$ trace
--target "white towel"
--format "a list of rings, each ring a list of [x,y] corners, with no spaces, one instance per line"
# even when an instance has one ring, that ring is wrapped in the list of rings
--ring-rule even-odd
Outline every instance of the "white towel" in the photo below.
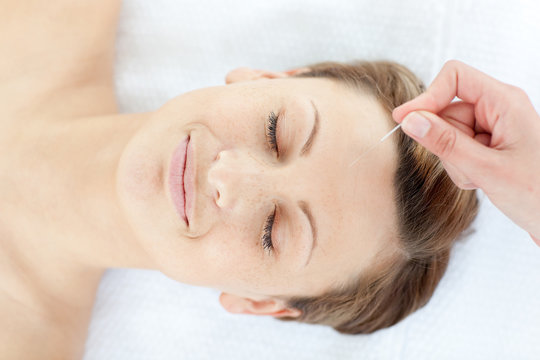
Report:
[[[223,83],[226,72],[241,65],[260,69],[285,70],[317,61],[389,58],[407,65],[429,84],[446,59],[458,58],[501,80],[524,88],[538,110],[540,103],[540,36],[539,7],[534,1],[442,0],[438,1],[346,0],[274,0],[270,1],[214,0],[124,0],[117,40],[116,84],[122,112],[152,111],[169,99],[189,90]],[[540,250],[525,233],[514,225],[481,194],[482,202],[480,213],[473,226],[476,231],[455,247],[449,268],[428,305],[395,326],[369,335],[345,336],[323,326],[279,322],[270,318],[227,314],[219,304],[217,291],[180,284],[155,271],[135,270],[108,270],[98,292],[86,347],[85,360],[120,359],[405,359],[540,359]]]

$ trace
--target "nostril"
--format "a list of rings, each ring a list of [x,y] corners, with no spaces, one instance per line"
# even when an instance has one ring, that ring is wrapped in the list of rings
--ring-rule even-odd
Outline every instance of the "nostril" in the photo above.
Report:
[[[216,189],[216,194],[214,198],[215,201],[214,201],[217,206],[219,206],[220,194],[219,190]]]

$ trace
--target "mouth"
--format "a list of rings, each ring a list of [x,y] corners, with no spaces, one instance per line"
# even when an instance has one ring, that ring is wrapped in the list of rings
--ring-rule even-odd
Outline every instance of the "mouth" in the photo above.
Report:
[[[194,195],[194,191],[193,152],[193,148],[190,141],[190,136],[186,136],[177,146],[172,156],[169,169],[169,190],[174,205],[180,217],[188,227],[190,222],[190,217],[192,217]]]

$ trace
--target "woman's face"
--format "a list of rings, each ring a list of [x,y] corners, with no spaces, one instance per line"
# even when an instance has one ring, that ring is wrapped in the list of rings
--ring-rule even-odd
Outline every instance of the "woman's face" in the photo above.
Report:
[[[226,85],[195,90],[174,98],[153,114],[128,144],[121,158],[117,175],[117,189],[123,210],[137,237],[137,242],[161,271],[170,277],[184,283],[215,288],[225,292],[221,302],[231,311],[242,312],[240,303],[247,300],[251,306],[281,296],[315,296],[339,284],[346,283],[370,266],[375,255],[381,251],[390,251],[395,219],[392,182],[396,164],[396,153],[391,139],[381,144],[350,168],[353,161],[391,129],[387,116],[373,97],[328,79],[314,78],[288,78],[288,73],[269,73],[242,68],[229,73]],[[189,141],[188,167],[193,169],[193,204],[188,226],[177,212],[169,191],[170,160],[175,149],[188,135]],[[276,139],[278,155],[269,141],[268,122],[272,112],[277,116]]]

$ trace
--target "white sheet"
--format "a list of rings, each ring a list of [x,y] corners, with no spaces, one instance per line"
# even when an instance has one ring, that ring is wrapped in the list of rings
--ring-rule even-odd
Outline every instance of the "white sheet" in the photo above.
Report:
[[[223,83],[227,71],[240,66],[277,70],[284,70],[316,61],[388,58],[404,63],[429,83],[447,58],[458,58],[502,80],[525,88],[538,110],[540,103],[540,46],[539,6],[533,1],[444,0],[436,1],[315,0],[229,1],[211,0],[124,0],[118,34],[116,70],[117,91],[123,112],[151,111],[172,97],[189,90]],[[540,359],[540,248],[536,247],[525,232],[515,226],[484,198],[480,213],[474,225],[476,232],[456,246],[448,271],[428,305],[394,327],[366,336],[344,336],[326,327],[280,322],[267,318],[228,314],[218,304],[216,291],[179,284],[154,271],[120,269],[107,271],[100,287],[86,345],[85,360],[106,359],[483,359]]]

